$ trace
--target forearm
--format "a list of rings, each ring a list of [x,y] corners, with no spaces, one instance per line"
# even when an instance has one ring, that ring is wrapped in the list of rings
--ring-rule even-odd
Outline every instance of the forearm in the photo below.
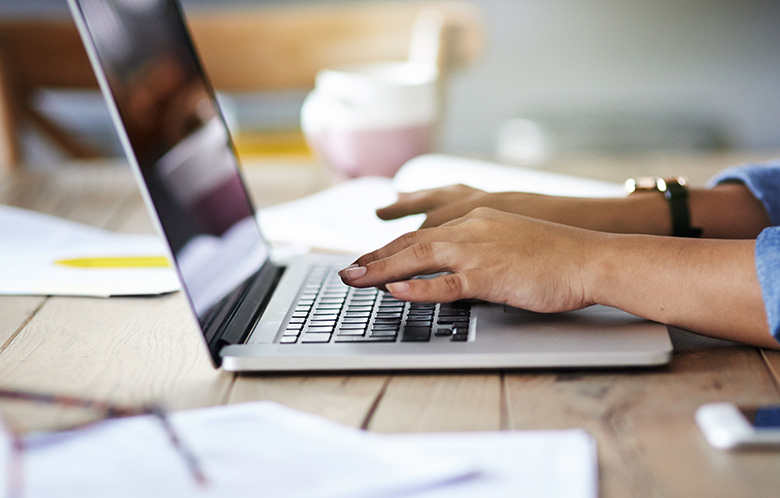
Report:
[[[586,273],[592,301],[620,308],[642,317],[720,338],[778,349],[780,345],[769,334],[761,292],[755,268],[754,241],[695,240],[635,235],[605,235],[591,247],[590,262]]]
[[[656,235],[672,235],[671,216],[668,203],[660,192],[639,193],[622,198],[594,199],[539,197],[535,199],[519,197],[514,200],[518,203],[528,203],[529,207],[521,206],[522,210],[535,217],[582,228],[613,233],[632,233]],[[703,238],[755,238],[762,229],[770,225],[769,217],[761,204],[743,184],[725,184],[709,189],[690,189],[689,204],[692,226],[701,227]],[[508,208],[513,199],[506,197],[504,206]],[[538,208],[531,206],[532,202],[537,202]]]

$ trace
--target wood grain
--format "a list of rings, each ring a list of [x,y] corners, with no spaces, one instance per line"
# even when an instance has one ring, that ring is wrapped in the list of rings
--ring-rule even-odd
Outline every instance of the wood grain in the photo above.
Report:
[[[0,300],[0,335],[0,353],[33,316],[42,305],[46,299],[45,297],[35,296],[3,296]]]
[[[363,427],[374,403],[381,393],[387,379],[381,375],[328,375],[291,375],[238,375],[229,399],[230,403],[261,400],[273,401],[295,409],[323,416],[337,422],[354,427]]]
[[[669,367],[653,370],[620,370],[612,372],[566,372],[532,375],[508,375],[506,382],[511,426],[515,429],[552,429],[584,427],[598,439],[602,496],[760,496],[759,489],[770,494],[780,486],[780,476],[774,470],[780,462],[779,455],[734,454],[713,449],[706,442],[695,424],[694,413],[697,407],[707,402],[728,401],[747,404],[777,402],[780,397],[757,350],[718,341],[709,347],[677,350]]]
[[[502,429],[501,410],[502,404],[501,377],[497,372],[486,374],[447,374],[405,375],[401,374],[393,376],[367,427],[373,431],[386,433],[409,432],[492,431]]]
[[[49,300],[0,356],[0,377],[7,388],[76,395],[125,403],[138,404],[161,401],[172,410],[221,404],[227,396],[232,377],[213,368],[197,329],[185,311],[186,304],[180,294],[162,297],[94,299],[61,297]],[[22,424],[25,428],[57,426],[63,415],[61,410],[50,410],[33,418],[28,416]]]

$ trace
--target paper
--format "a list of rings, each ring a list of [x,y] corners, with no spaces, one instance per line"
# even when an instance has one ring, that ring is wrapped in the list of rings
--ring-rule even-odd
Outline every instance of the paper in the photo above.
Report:
[[[320,250],[350,253],[364,253],[381,247],[407,232],[417,229],[425,219],[422,214],[388,222],[376,218],[375,210],[396,201],[398,191],[406,192],[461,183],[488,191],[523,191],[556,195],[588,197],[612,197],[624,195],[622,187],[616,184],[482,161],[435,154],[414,158],[401,168],[394,179],[367,177],[344,182],[317,194],[295,201],[264,209],[258,219],[265,235],[273,244],[287,244]]]
[[[208,480],[207,487],[198,487],[155,417],[141,417],[105,422],[97,427],[73,434],[27,437],[24,457],[23,496],[35,498],[144,497],[298,497],[302,498],[351,497],[478,498],[485,497],[596,498],[598,494],[595,444],[592,437],[582,430],[421,435],[377,435],[339,425],[316,416],[301,413],[269,402],[256,402],[176,413],[170,417],[177,433],[198,459]],[[0,468],[8,468],[7,440],[0,453]],[[0,489],[6,489],[7,472],[0,473]]]
[[[479,473],[476,477],[455,483],[445,484],[424,492],[410,494],[408,498],[474,498],[479,497],[502,498],[553,498],[598,498],[598,482],[597,449],[594,438],[584,430],[571,429],[556,431],[537,431],[399,436],[393,436],[394,442],[404,448],[417,447],[422,451],[466,457]]]
[[[200,462],[207,480],[206,487],[199,487],[170,443],[158,420],[148,417],[111,421],[68,438],[57,435],[28,440],[31,447],[24,454],[24,497],[29,498],[152,497],[292,497],[307,498],[387,496],[403,496],[415,491],[473,475],[472,467],[461,459],[406,452],[401,448],[377,444],[374,436],[270,403],[260,402],[197,410],[171,415],[172,423],[179,436]],[[0,483],[8,474],[1,472]],[[47,438],[59,439],[50,443]]]
[[[166,254],[164,243],[158,237],[150,235],[118,234],[35,212],[7,206],[0,206],[0,294],[21,295],[64,295],[106,297],[114,295],[145,295],[172,292],[180,287],[173,269],[164,267],[114,267],[102,265],[91,267],[85,265],[67,264],[67,261],[102,260],[118,257],[160,257]]]
[[[621,185],[613,183],[548,172],[540,170],[500,164],[492,162],[438,154],[428,154],[412,159],[400,169],[393,180],[393,185],[398,191],[405,192],[438,187],[461,183],[490,192],[520,191],[562,196],[585,197],[623,197],[625,193]]]
[[[387,178],[365,177],[339,184],[321,192],[298,200],[270,207],[261,211],[259,215],[259,222],[264,235],[274,244],[289,244],[319,250],[349,253],[362,253],[381,247],[404,233],[415,230],[423,221],[423,216],[414,216],[387,222],[376,217],[375,210],[396,201],[396,193],[391,180]]]

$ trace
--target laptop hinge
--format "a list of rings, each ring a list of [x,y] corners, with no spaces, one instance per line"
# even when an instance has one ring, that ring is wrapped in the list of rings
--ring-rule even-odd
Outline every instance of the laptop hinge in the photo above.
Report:
[[[220,350],[227,345],[243,343],[265,310],[285,269],[267,262],[248,282],[229,315],[209,342],[209,347],[213,358],[218,359]]]

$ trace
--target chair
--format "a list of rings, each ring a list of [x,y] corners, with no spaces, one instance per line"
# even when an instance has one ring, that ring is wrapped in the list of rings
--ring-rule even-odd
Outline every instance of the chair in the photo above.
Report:
[[[382,60],[400,60],[409,57],[413,36],[432,36],[413,29],[423,20],[438,20],[440,29],[435,31],[435,58],[444,82],[449,72],[472,61],[480,52],[482,44],[480,15],[469,2],[453,0],[425,2],[365,2],[329,5],[315,4],[271,8],[200,10],[188,11],[188,22],[196,44],[214,85],[218,91],[244,93],[313,88],[315,75],[322,67]],[[97,157],[104,153],[82,143],[36,108],[35,99],[43,89],[96,90],[97,84],[74,24],[68,20],[28,20],[0,22],[0,169],[16,166],[25,162],[19,136],[31,126],[69,156],[76,158]],[[426,57],[414,46],[411,57]]]

